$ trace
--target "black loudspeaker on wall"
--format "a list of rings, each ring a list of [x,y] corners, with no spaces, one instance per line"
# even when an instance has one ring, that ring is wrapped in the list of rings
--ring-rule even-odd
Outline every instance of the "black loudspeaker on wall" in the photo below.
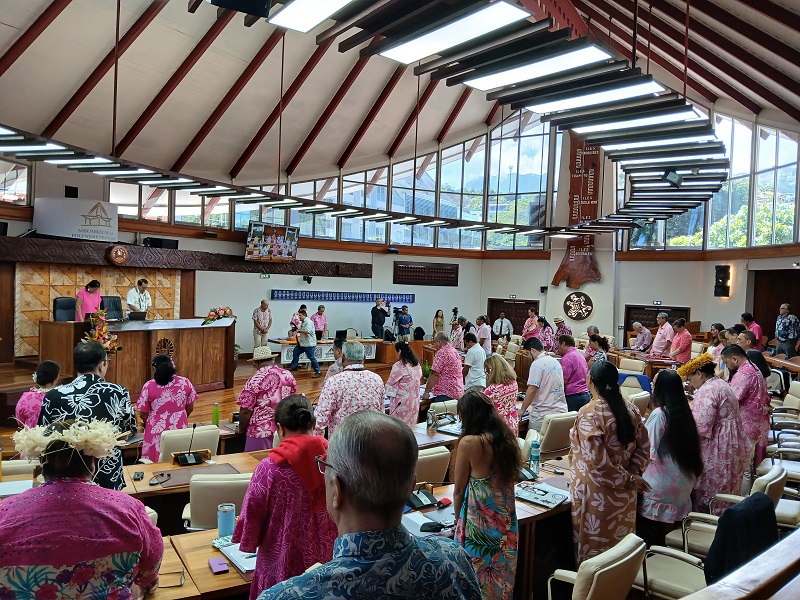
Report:
[[[159,248],[168,249],[178,249],[178,240],[169,239],[152,237],[147,237],[142,240],[143,245],[147,247]]]
[[[8,234],[8,223],[6,222],[0,222],[0,236],[7,236]]]
[[[730,265],[715,265],[714,294],[715,297],[730,297],[730,287],[729,283],[730,279]]]

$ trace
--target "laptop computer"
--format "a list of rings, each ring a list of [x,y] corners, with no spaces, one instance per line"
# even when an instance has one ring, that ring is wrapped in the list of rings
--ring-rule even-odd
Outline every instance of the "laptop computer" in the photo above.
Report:
[[[348,330],[346,329],[344,330],[336,330],[335,334],[335,338],[338,339],[347,339],[347,334]]]
[[[134,321],[142,321],[146,320],[147,311],[129,311],[128,316],[129,320]]]

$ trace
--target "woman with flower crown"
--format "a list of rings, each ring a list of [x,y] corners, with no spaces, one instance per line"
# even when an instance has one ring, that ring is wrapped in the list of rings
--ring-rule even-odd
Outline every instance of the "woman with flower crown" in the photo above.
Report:
[[[92,483],[97,460],[110,456],[120,442],[120,431],[108,421],[79,419],[75,421],[62,421],[16,432],[13,437],[17,451],[29,458],[37,458],[41,461],[45,483],[0,502],[0,598],[108,598],[129,599],[141,595],[136,585],[147,595],[158,586],[158,572],[163,553],[163,541],[159,530],[152,524],[143,504],[125,493],[100,487]]]

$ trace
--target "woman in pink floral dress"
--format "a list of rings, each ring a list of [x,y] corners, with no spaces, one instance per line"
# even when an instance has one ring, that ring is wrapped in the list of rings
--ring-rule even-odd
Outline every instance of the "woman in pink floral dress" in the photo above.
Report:
[[[390,399],[390,414],[410,425],[415,425],[418,421],[420,401],[420,383],[422,375],[422,370],[418,358],[408,344],[404,342],[397,342],[395,346],[397,361],[393,366],[386,384],[386,394]]]
[[[531,337],[539,337],[540,328],[539,330],[537,313],[532,307],[528,312],[529,317],[523,326],[522,334],[523,341]]]
[[[545,351],[550,352],[556,352],[558,348],[558,343],[553,331],[552,327],[545,317],[540,315],[537,319],[537,326],[539,329],[539,333],[538,338],[542,341]]]
[[[197,398],[197,393],[188,378],[176,375],[176,368],[171,358],[163,353],[153,358],[154,378],[144,384],[136,405],[136,407],[144,424],[144,439],[142,447],[142,457],[157,463],[160,459],[160,440],[162,431],[186,428],[188,424],[188,417],[193,409],[193,405]]]
[[[484,363],[487,387],[484,391],[485,395],[491,399],[501,417],[513,432],[515,436],[519,436],[519,416],[516,403],[518,399],[519,388],[516,379],[516,374],[505,359],[498,354],[491,354]]]
[[[17,403],[15,410],[16,420],[20,426],[26,426],[32,428],[37,426],[43,399],[46,393],[56,385],[60,372],[60,366],[54,361],[47,360],[40,363],[37,367],[34,377],[34,382],[37,384],[27,392],[23,393]]]
[[[682,366],[677,372],[681,377],[687,379],[695,391],[691,407],[700,438],[704,470],[696,482],[692,494],[693,511],[708,512],[710,500],[717,494],[740,494],[743,476],[749,456],[750,445],[740,418],[739,402],[736,393],[730,385],[714,375],[715,365],[710,354],[705,353]],[[726,506],[719,502],[714,509],[714,514],[720,514]]]
[[[259,368],[257,372],[249,378],[236,403],[241,407],[240,411],[239,430],[246,433],[245,452],[272,448],[273,442],[273,436],[276,430],[275,421],[275,408],[282,399],[297,392],[297,385],[292,373],[274,364],[273,357],[268,357],[266,365]]]

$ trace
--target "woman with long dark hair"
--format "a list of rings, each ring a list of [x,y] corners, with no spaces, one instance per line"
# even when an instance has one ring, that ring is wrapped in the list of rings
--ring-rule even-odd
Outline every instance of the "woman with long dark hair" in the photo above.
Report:
[[[435,314],[433,321],[433,331],[432,336],[439,332],[443,332],[445,323],[442,309],[438,309]]]
[[[543,315],[539,315],[537,318],[537,324],[540,330],[539,337],[543,344],[546,352],[555,352],[558,347],[558,343],[551,325]]]
[[[570,457],[572,466],[570,488],[573,503],[572,517],[578,564],[611,548],[629,533],[635,532],[637,491],[649,491],[650,487],[642,475],[649,462],[650,443],[647,432],[637,408],[622,397],[618,382],[618,369],[610,361],[595,362],[589,372],[588,385],[593,399],[580,409],[571,433],[571,446]]]
[[[640,495],[636,527],[637,533],[648,545],[664,545],[667,533],[680,526],[680,522],[691,510],[691,492],[698,477],[702,474],[703,464],[698,431],[680,377],[674,370],[662,370],[657,373],[654,383],[652,396],[654,408],[646,423],[650,444],[650,463],[643,475],[652,489]]]
[[[591,358],[587,359],[587,363],[589,367],[593,366],[595,363],[608,360],[607,354],[610,350],[610,346],[606,337],[595,334],[589,336],[589,346],[592,350]]]
[[[522,463],[522,456],[514,434],[497,411],[493,403],[484,393],[474,390],[468,392],[458,400],[457,411],[463,427],[458,446],[455,469],[454,509],[458,519],[455,539],[468,553],[476,570],[484,599],[511,599],[517,559],[518,526],[515,508],[514,489]]]
[[[166,430],[188,428],[188,417],[193,409],[193,405],[197,398],[197,393],[188,378],[176,375],[176,367],[169,355],[161,354],[155,356],[151,363],[154,371],[154,378],[145,383],[136,404],[136,408],[144,425],[144,437],[141,456],[155,462],[159,462],[161,433]]]
[[[420,383],[422,375],[422,369],[419,360],[409,345],[405,342],[396,342],[395,347],[397,359],[393,366],[386,384],[386,394],[390,399],[390,414],[410,425],[415,425],[418,421],[420,401]]]

